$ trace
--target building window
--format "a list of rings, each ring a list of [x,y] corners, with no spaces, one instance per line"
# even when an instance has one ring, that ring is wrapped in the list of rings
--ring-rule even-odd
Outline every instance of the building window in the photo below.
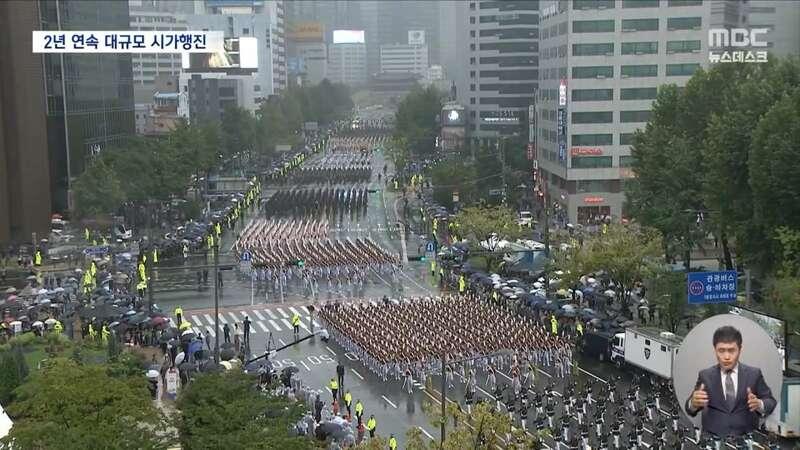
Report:
[[[476,58],[474,57],[470,57],[470,63],[471,65],[475,65],[476,63]]]
[[[572,56],[582,56],[613,55],[614,51],[614,43],[592,43],[588,44],[572,44]]]
[[[619,136],[619,145],[632,145],[633,143],[634,138],[635,134],[633,133],[621,133]]]
[[[668,54],[673,53],[695,53],[700,51],[701,47],[701,40],[687,40],[685,41],[668,41],[667,44],[666,50]]]
[[[243,28],[242,30],[242,34],[245,35],[249,35],[249,28]]]
[[[575,124],[608,123],[613,123],[613,113],[610,111],[604,111],[602,112],[573,112],[571,115],[571,122]]]
[[[694,6],[701,6],[703,2],[703,0],[668,0],[668,6],[671,7]]]
[[[605,32],[615,32],[615,20],[587,20],[585,21],[572,21],[572,27],[573,33],[582,33]]]
[[[572,89],[571,101],[609,101],[613,100],[613,89]]]
[[[652,19],[622,19],[622,31],[658,31],[659,27],[659,19],[656,18]]]
[[[637,111],[620,111],[620,122],[624,123],[637,122],[646,122],[650,119],[651,111],[649,110],[639,110]]]
[[[475,51],[476,49],[476,45],[473,43],[470,44],[470,49],[471,51]]]
[[[580,66],[578,67],[572,67],[572,78],[576,79],[587,78],[613,78],[613,66]]]
[[[775,7],[755,7],[751,6],[748,10],[748,13],[752,14],[756,13],[757,15],[758,13],[765,14],[773,14],[777,11]]]
[[[622,0],[622,8],[634,8],[655,7],[659,7],[659,0]]]
[[[671,31],[674,30],[687,30],[700,29],[702,25],[702,17],[675,17],[673,18],[668,18],[667,25],[667,29]]]
[[[622,88],[620,91],[620,100],[651,100],[657,97],[657,87],[646,87],[644,88]]]
[[[614,187],[619,183],[615,180],[577,180],[576,186],[576,190],[578,193],[601,192],[614,192]]]
[[[573,146],[600,146],[613,145],[613,134],[573,134],[571,137]]]
[[[619,167],[621,168],[625,168],[632,167],[635,160],[636,159],[632,156],[627,155],[629,156],[620,156],[619,159]]]
[[[666,71],[666,76],[691,76],[694,72],[700,68],[700,64],[692,63],[688,63],[686,64],[667,64]]]
[[[653,54],[658,54],[658,42],[626,42],[622,43],[621,50],[621,55],[630,55]]]
[[[477,73],[473,70],[474,71],[470,71],[470,78],[475,78],[476,74]]]
[[[475,18],[473,15],[471,18],[470,16],[470,24],[474,24],[476,23]],[[471,9],[474,9],[474,5],[473,3],[472,7],[473,6]]]
[[[573,10],[603,9],[610,9],[614,8],[614,0],[573,0],[572,4]]]
[[[470,104],[474,105],[476,103],[476,99],[475,97],[471,97],[470,100]]]
[[[613,158],[610,156],[585,156],[581,157],[571,157],[571,167],[576,169],[583,168],[609,168],[613,167]]]
[[[625,78],[632,77],[654,77],[658,76],[658,65],[622,65],[621,68],[621,77]]]
[[[475,91],[476,86],[474,85],[476,84],[470,84],[470,91]]]

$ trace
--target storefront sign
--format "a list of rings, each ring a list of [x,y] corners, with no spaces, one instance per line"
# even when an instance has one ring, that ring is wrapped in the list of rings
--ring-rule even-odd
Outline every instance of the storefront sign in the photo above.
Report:
[[[559,106],[566,106],[567,100],[567,88],[566,81],[565,79],[561,79],[559,87]]]
[[[598,203],[602,203],[606,200],[602,197],[585,197],[584,200],[585,203],[593,204]]]
[[[603,155],[603,149],[596,147],[571,147],[571,156],[598,156]]]
[[[566,110],[563,108],[559,108],[557,114],[557,130],[558,136],[566,136]]]

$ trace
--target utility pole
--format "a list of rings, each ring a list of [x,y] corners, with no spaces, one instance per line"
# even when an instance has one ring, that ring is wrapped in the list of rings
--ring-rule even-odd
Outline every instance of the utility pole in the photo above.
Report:
[[[219,346],[219,337],[220,333],[219,320],[219,283],[218,279],[219,275],[219,262],[218,241],[215,240],[214,246],[212,246],[214,265],[214,300],[215,322],[215,354],[214,352],[215,363],[219,364],[219,355],[220,351]]]

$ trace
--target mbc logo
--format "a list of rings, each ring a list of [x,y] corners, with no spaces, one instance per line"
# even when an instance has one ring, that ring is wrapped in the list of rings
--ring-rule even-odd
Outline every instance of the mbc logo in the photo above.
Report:
[[[745,47],[768,47],[768,42],[759,40],[759,35],[768,34],[769,28],[755,28],[751,29],[739,28],[723,29],[709,29],[708,37],[709,41],[709,48],[719,48],[734,47],[738,48]]]

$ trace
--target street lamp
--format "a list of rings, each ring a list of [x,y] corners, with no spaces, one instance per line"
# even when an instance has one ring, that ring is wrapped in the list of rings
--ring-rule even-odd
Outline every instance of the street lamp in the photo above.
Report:
[[[443,447],[445,438],[446,418],[446,377],[445,370],[446,366],[456,364],[462,363],[482,358],[488,358],[498,356],[507,356],[513,352],[507,348],[493,353],[450,361],[447,358],[447,353],[442,354],[441,376],[442,380],[441,387],[441,419],[440,432],[441,436],[440,446]]]

